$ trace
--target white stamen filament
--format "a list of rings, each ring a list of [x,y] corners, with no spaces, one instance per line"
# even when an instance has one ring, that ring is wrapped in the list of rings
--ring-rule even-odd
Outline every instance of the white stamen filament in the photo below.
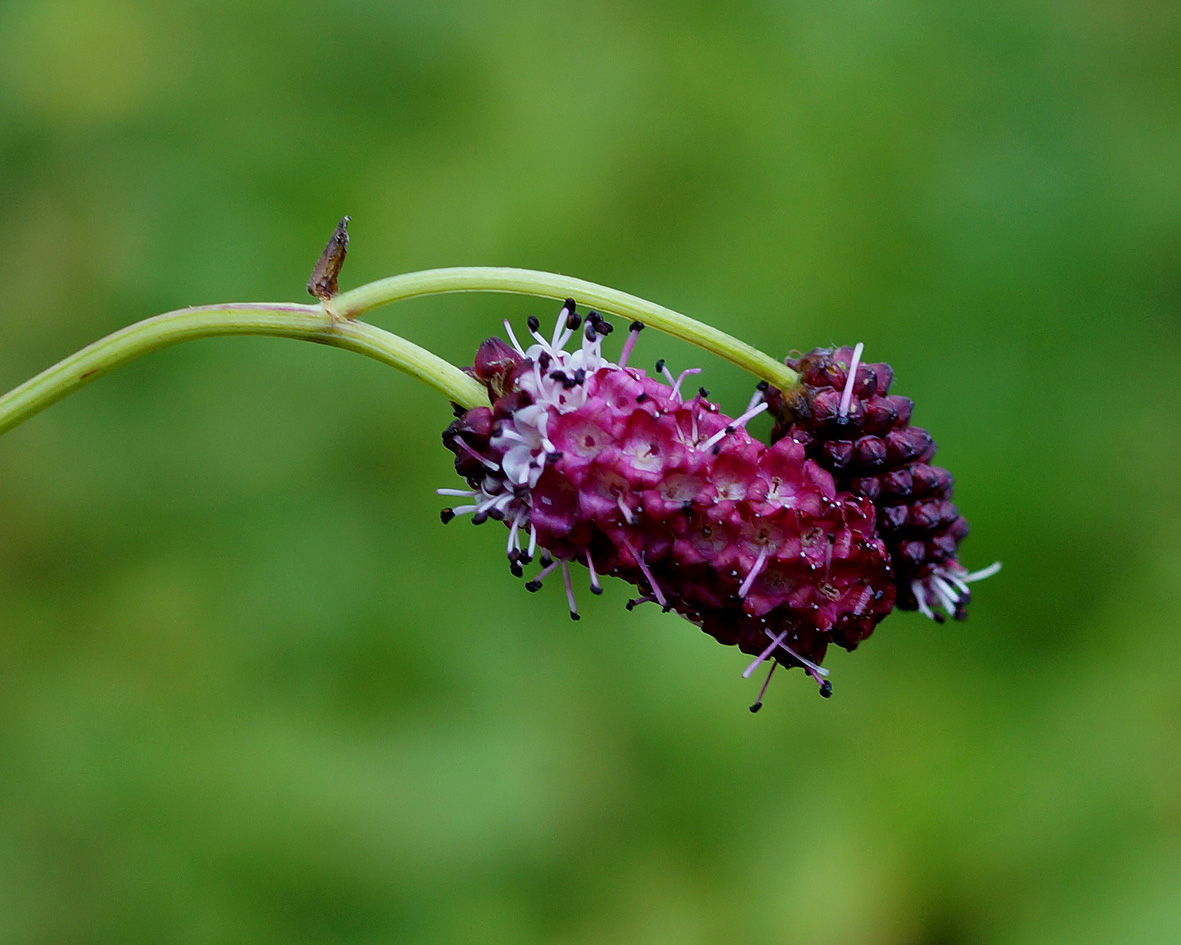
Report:
[[[600,585],[590,552],[588,550],[585,555],[586,564],[590,575],[590,585],[593,591],[600,589]]]
[[[662,608],[667,606],[667,600],[657,584],[641,554],[637,553],[632,545],[627,539],[623,539],[623,544],[636,560],[637,564],[643,575],[648,582],[653,595]]]
[[[919,612],[926,618],[934,620],[935,616],[929,606],[926,597],[926,593],[922,581],[916,580],[911,582],[911,589],[915,597]]]
[[[847,415],[851,402],[856,381],[856,376],[863,348],[863,343],[858,342],[854,349],[845,386],[839,404],[839,415],[842,419]]]
[[[749,678],[758,666],[764,662],[769,656],[782,642],[786,637],[789,631],[785,630],[777,637],[772,636],[772,641],[748,667],[743,671],[742,678]],[[771,636],[769,629],[766,633]]]
[[[803,665],[819,683],[821,679],[817,677],[828,677],[829,671],[797,653],[784,642],[778,642],[777,644]],[[764,632],[770,637],[772,632],[766,629]],[[782,636],[787,636],[785,632]]]
[[[708,450],[727,435],[741,428],[751,419],[767,410],[769,406],[766,402],[762,402],[732,421],[724,428],[713,435],[698,448],[703,450]]]
[[[632,329],[629,333],[628,337],[625,342],[619,358],[618,365],[621,369],[626,367],[631,354],[637,342],[640,332],[638,329]]]
[[[617,505],[625,521],[629,525],[634,524],[634,516],[630,509],[626,505],[622,496],[617,497]]]
[[[673,382],[670,398],[681,403],[680,389],[686,377],[702,373],[702,368],[690,368],[684,370],[678,378]]]
[[[991,565],[978,571],[965,574],[961,579],[965,583],[969,583],[984,579],[993,575],[1000,571],[1002,566],[1002,562],[998,561]]]
[[[514,348],[520,356],[525,357],[525,350],[520,344],[514,333],[508,318],[504,319],[504,325]]]
[[[758,574],[760,573],[765,563],[769,549],[767,545],[763,545],[760,550],[755,562],[739,589],[737,594],[741,598],[745,598]]]
[[[564,560],[561,565],[563,574],[564,584],[570,612],[572,617],[577,619],[578,614],[570,572],[568,563]]]
[[[766,393],[762,390],[756,390],[748,403],[746,410],[748,412],[755,408],[759,403],[763,402]]]

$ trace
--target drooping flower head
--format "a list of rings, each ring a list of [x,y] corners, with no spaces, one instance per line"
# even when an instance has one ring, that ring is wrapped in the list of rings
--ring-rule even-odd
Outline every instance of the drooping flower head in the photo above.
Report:
[[[877,531],[874,502],[845,488],[791,436],[765,446],[745,432],[744,423],[768,407],[760,392],[739,418],[725,417],[702,389],[690,394],[683,389],[692,369],[676,377],[658,361],[659,379],[627,365],[642,325],[634,322],[617,364],[605,359],[601,347],[612,326],[594,311],[583,322],[568,299],[551,338],[543,337],[537,319],[530,319],[531,345],[523,348],[506,322],[510,343],[491,338],[481,346],[470,373],[487,386],[492,404],[463,412],[443,436],[470,488],[439,491],[465,500],[442,517],[470,513],[477,522],[498,518],[508,526],[507,557],[516,576],[537,557],[541,568],[526,586],[535,590],[546,576],[560,569],[573,617],[578,617],[570,565],[585,565],[594,592],[602,575],[618,576],[640,589],[634,604],[651,602],[680,614],[720,641],[756,657],[746,675],[763,661],[805,668],[828,695],[827,671],[820,666],[830,641],[852,650],[894,606],[895,584],[887,548]],[[570,352],[565,347],[576,336],[581,342]]]

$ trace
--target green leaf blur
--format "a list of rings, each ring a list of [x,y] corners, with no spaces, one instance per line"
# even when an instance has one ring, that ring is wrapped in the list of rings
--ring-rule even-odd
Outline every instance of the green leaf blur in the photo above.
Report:
[[[557,586],[531,596],[507,573],[500,526],[439,525],[436,488],[455,478],[439,439],[448,405],[404,376],[339,350],[254,339],[211,340],[167,350],[100,380],[0,441],[0,941],[29,944],[415,943],[1005,945],[1181,941],[1181,431],[1181,7],[1167,3],[756,2],[548,4],[537,2],[10,0],[0,6],[0,386],[6,389],[104,333],[163,310],[216,301],[297,299],[338,217],[354,217],[342,287],[426,266],[511,265],[560,271],[638,294],[714,324],[772,353],[864,340],[867,359],[889,361],[957,480],[957,501],[974,528],[962,551],[967,566],[1006,565],[977,589],[969,621],[943,628],[897,613],[855,655],[834,654],[831,701],[795,672],[777,678],[761,715],[746,712],[759,682],[738,677],[747,660],[672,615],[623,609],[629,588],[613,585],[572,624]],[[505,317],[552,316],[556,306],[517,298],[464,296],[401,303],[372,319],[462,364]],[[751,379],[710,359],[700,380],[732,411],[746,404]],[[699,365],[700,353],[645,332],[635,362]]]

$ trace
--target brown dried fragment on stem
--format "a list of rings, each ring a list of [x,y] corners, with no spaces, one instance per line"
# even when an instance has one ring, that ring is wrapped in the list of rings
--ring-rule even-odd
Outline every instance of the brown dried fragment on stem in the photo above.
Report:
[[[346,216],[341,219],[316,264],[307,285],[308,293],[326,303],[338,294],[338,276],[345,259],[349,240],[347,228],[352,217]]]

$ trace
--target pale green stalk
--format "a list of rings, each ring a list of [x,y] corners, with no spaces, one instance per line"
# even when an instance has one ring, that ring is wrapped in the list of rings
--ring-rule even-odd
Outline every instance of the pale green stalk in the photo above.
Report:
[[[462,371],[432,353],[396,335],[355,319],[361,314],[383,304],[421,296],[460,292],[493,292],[523,294],[559,300],[574,298],[580,305],[643,323],[713,352],[783,391],[796,386],[800,376],[782,363],[723,332],[667,308],[605,286],[557,274],[525,269],[482,267],[459,267],[415,272],[381,280],[338,295],[321,304],[271,303],[235,303],[187,308],[149,318],[114,333],[81,350],[0,397],[0,434],[124,363],[181,341],[227,335],[259,335],[298,339],[351,350],[388,364],[428,384],[453,402],[468,409],[489,403],[484,387]]]
[[[331,310],[341,317],[352,318],[383,304],[419,296],[463,292],[492,292],[529,295],[558,300],[573,298],[579,305],[644,323],[716,354],[781,390],[796,387],[800,376],[781,362],[718,329],[646,300],[602,285],[553,273],[525,269],[490,267],[455,267],[414,272],[377,281],[338,295],[330,301]]]
[[[86,347],[0,397],[0,433],[5,432],[74,391],[123,364],[154,351],[183,341],[227,335],[262,335],[309,341],[354,351],[397,368],[422,381],[465,409],[489,403],[483,386],[451,364],[415,344],[369,324],[331,317],[321,305],[302,305],[291,303],[234,303],[189,308],[155,316],[122,329]]]

